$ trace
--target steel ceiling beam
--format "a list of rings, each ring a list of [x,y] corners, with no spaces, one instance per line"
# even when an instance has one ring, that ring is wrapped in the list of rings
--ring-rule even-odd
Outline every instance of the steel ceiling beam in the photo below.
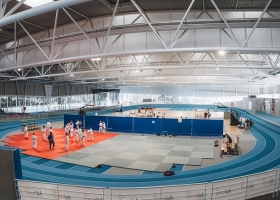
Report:
[[[148,25],[146,26],[148,27],[143,27],[142,24],[134,25],[133,26],[129,24],[127,28],[119,28],[117,27],[119,26],[113,27],[117,29],[111,29],[110,34],[111,35],[121,35],[131,33],[147,32],[151,32],[152,31]],[[182,29],[186,30],[191,29],[222,29],[227,27],[224,23],[214,23],[216,24],[193,25],[187,24],[183,24],[181,28],[182,31]],[[74,36],[73,37],[69,37],[69,35],[61,36],[56,38],[56,44],[61,44],[67,42],[77,41],[80,40],[87,39],[85,35],[83,33],[79,32],[74,32],[76,33],[70,34]],[[86,31],[89,38],[93,38],[102,37],[106,36],[107,31],[107,27],[106,29],[100,30],[99,29],[97,33],[95,30],[90,31]],[[253,22],[248,22],[244,24],[242,23],[238,23],[229,25],[233,28],[251,28],[253,27],[255,23]],[[258,27],[261,28],[265,27],[270,28],[280,28],[280,23],[275,22],[271,23],[267,22],[262,22],[264,23],[260,23]],[[30,50],[36,48],[36,46],[32,43],[21,46],[17,48],[17,52],[21,52]],[[175,25],[160,25],[155,27],[156,30],[174,30],[179,26]],[[44,39],[46,40],[40,42],[40,47],[51,46],[52,44],[52,38],[48,38],[50,39]],[[9,49],[8,49],[4,51],[6,55],[9,55],[13,53],[13,50]],[[108,48],[104,51],[108,50]],[[173,43],[174,44],[177,40]],[[111,45],[110,43],[109,48]],[[11,38],[13,38],[12,35]]]
[[[131,55],[155,54],[170,53],[185,53],[189,52],[194,53],[216,53],[220,51],[226,51],[229,53],[238,53],[236,52],[245,53],[251,53],[255,54],[264,53],[278,53],[280,52],[280,48],[245,48],[235,47],[231,48],[225,47],[201,47],[199,48],[184,48],[162,49],[152,49],[133,51],[129,51],[119,52],[109,53],[90,55],[71,57],[59,59],[49,60],[51,61],[45,61],[34,63],[23,65],[17,67],[13,67],[6,69],[0,69],[0,73],[2,71],[7,71],[8,69],[13,70],[19,68],[29,68],[35,66],[51,65],[54,64],[71,62],[87,60],[91,60],[93,58],[117,57],[121,57]]]

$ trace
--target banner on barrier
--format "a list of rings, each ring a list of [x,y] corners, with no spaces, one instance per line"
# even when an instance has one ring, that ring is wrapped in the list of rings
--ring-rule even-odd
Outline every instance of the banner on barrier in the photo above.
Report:
[[[145,200],[149,199],[156,200],[163,200],[161,196],[161,188],[156,188],[147,188],[123,189],[111,189],[111,200]],[[172,200],[170,199],[169,199],[167,200]]]
[[[247,185],[247,177],[240,177],[242,178],[238,178],[220,181],[214,182],[212,184],[212,190],[211,194],[212,198],[210,199],[220,200],[224,200],[241,199],[245,199],[246,193],[246,191],[250,185]]]
[[[26,181],[22,181],[18,180],[17,182],[18,186],[18,189],[20,197],[21,200],[31,200],[29,199],[36,200],[40,200],[45,199],[56,200],[58,199],[56,193],[57,189],[57,185],[44,183],[34,182]]]
[[[98,188],[93,188],[76,186],[60,185],[58,185],[58,189],[57,194],[58,199],[62,199],[81,200],[104,200],[104,190],[106,189]]]
[[[267,194],[273,193],[275,189],[277,176],[276,175],[276,170],[274,171],[266,172],[254,175],[252,175],[248,176],[248,185],[251,186],[247,188],[247,194],[246,196],[248,199],[251,198]]]
[[[168,200],[202,200],[207,199],[207,184],[197,184],[195,185],[176,186],[174,186],[166,187],[162,188],[161,195],[161,199]]]

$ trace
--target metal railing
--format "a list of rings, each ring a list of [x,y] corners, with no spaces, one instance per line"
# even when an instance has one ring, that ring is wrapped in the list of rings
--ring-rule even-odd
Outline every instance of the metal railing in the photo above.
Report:
[[[43,119],[48,118],[48,113],[40,113],[36,114],[16,114],[4,115],[0,115],[0,121],[4,122],[5,121],[16,121],[32,119]]]
[[[59,184],[38,182],[20,180],[16,180],[17,191],[18,199],[22,200],[37,199],[64,199],[87,200],[91,199],[100,200],[160,200],[184,200],[188,199],[205,200],[216,200],[220,199],[225,200],[230,200],[237,199],[235,200],[248,199],[264,195],[271,194],[271,199],[278,198],[279,194],[280,180],[280,169],[275,169],[273,170],[236,178],[206,183],[187,185],[168,186],[135,188],[103,188],[79,186]]]

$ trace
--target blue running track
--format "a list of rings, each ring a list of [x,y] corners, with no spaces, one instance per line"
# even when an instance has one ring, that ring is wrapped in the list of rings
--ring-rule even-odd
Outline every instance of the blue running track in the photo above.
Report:
[[[256,144],[252,150],[244,155],[230,161],[215,165],[202,168],[185,171],[177,171],[175,176],[170,177],[166,177],[159,173],[151,173],[153,174],[143,173],[141,176],[137,175],[109,175],[97,173],[90,173],[88,169],[84,167],[70,166],[77,171],[70,174],[68,170],[69,166],[65,165],[54,167],[46,165],[46,161],[38,159],[32,162],[28,161],[26,157],[23,156],[22,163],[23,176],[25,180],[41,181],[46,182],[53,182],[67,184],[92,186],[103,187],[145,187],[169,185],[188,184],[207,182],[209,182],[252,174],[272,169],[280,165],[280,130],[278,125],[262,120],[266,117],[259,118],[258,115],[253,115],[241,109],[233,109],[235,110],[244,117],[252,119],[255,123],[251,131],[257,140]],[[198,105],[156,105],[156,108],[168,108],[174,110],[192,110],[196,108],[203,109],[215,109],[215,106],[207,105],[202,106]],[[20,122],[9,122],[1,125],[0,137],[14,130],[18,130],[20,126]],[[137,109],[144,106],[148,107],[146,104],[141,106],[136,106],[124,107],[124,110]],[[51,122],[59,121],[63,121],[63,116],[51,119]],[[45,123],[45,119],[40,123]],[[106,113],[113,112],[111,111],[106,111]]]

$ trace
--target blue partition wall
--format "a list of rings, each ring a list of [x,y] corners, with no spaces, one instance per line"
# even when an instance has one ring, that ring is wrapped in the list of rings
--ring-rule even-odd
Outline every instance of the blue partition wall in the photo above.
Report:
[[[193,120],[193,131],[192,129],[193,135],[198,136],[222,136],[223,134],[223,120],[214,120],[201,119],[197,120]]]
[[[123,132],[127,132],[132,133],[133,131],[133,118],[131,117],[110,117],[112,116],[108,117],[108,122],[107,127],[108,131]]]
[[[156,134],[165,131],[170,135],[171,134],[190,136],[223,136],[223,120],[215,120],[193,119],[182,119],[181,123],[178,122],[178,119],[164,118],[150,118],[128,117],[102,116],[85,116],[85,128],[87,129],[92,126],[93,130],[99,130],[99,121],[105,121],[106,125],[108,131],[120,132],[135,133]],[[64,123],[68,123],[71,119],[74,123],[78,119],[83,122],[84,116],[76,115],[64,115]]]
[[[88,129],[89,129],[91,126],[93,130],[99,130],[99,125],[100,121],[104,121],[107,125],[107,116],[85,116],[85,128]]]
[[[162,131],[167,131],[168,134],[172,134],[183,135],[190,136],[192,135],[191,128],[191,124],[192,120],[190,119],[182,119],[182,122],[180,123],[178,123],[178,119],[169,119],[165,118],[163,119],[162,120]]]
[[[134,120],[134,128],[133,132],[136,133],[143,133],[152,134],[161,133],[162,129],[162,119],[158,118],[133,118]]]

